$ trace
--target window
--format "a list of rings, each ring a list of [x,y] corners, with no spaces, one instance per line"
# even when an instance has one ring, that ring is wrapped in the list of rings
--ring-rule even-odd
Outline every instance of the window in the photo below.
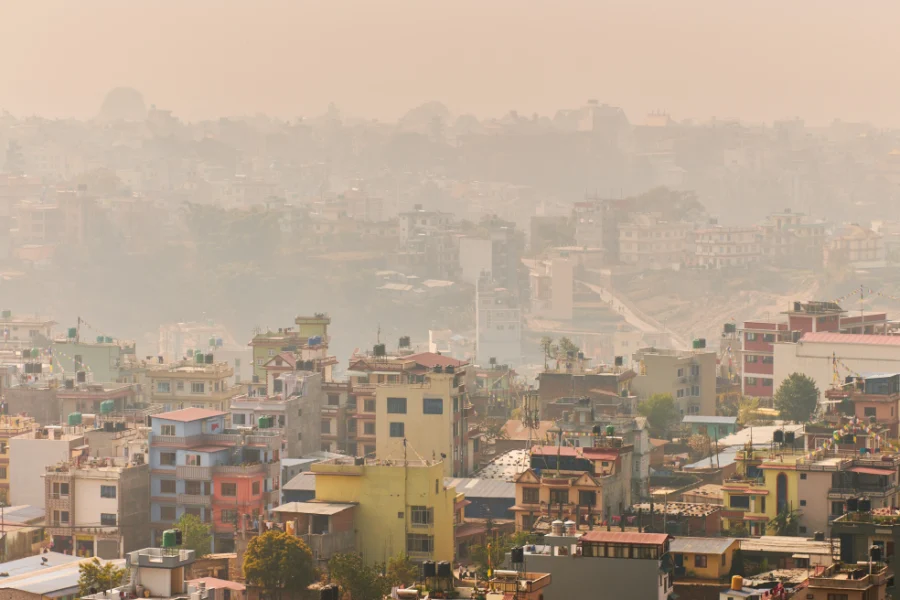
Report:
[[[350,433],[355,434],[357,430],[357,421],[354,419],[348,419],[346,423],[347,432]]]
[[[164,479],[160,481],[160,493],[167,494],[176,494],[176,480],[171,480]]]
[[[185,464],[189,466],[201,466],[201,455],[197,454],[187,454],[185,457]]]
[[[844,512],[844,503],[839,501],[837,502],[831,502],[831,516],[841,516]]]
[[[771,343],[775,341],[775,335],[773,334],[764,334],[763,338],[765,342],[767,342]]]
[[[774,381],[770,378],[764,378],[763,380],[762,378],[762,383],[763,387],[772,387]]]
[[[539,495],[539,488],[533,487],[526,487],[528,488],[523,488],[523,492],[522,496],[524,504],[540,504]]]
[[[191,393],[204,393],[205,389],[205,382],[191,382]]]
[[[806,500],[800,500],[800,506],[803,507],[807,505],[807,504]]]
[[[700,387],[698,386],[692,386],[691,391],[691,395],[695,397],[699,397],[700,395]]]
[[[550,504],[552,505],[567,504],[569,501],[569,491],[566,489],[562,490],[550,489]]]
[[[367,399],[364,403],[364,412],[373,413],[376,411],[376,405],[374,399]]]
[[[117,514],[101,513],[100,518],[102,526],[116,526],[117,522]]]
[[[730,496],[730,502],[729,506],[733,508],[749,509],[750,505],[750,500],[749,496]]]
[[[407,410],[407,398],[395,398],[389,397],[387,400],[387,412],[390,414],[406,414]]]
[[[400,422],[395,422],[389,424],[390,437],[404,437],[405,431],[404,423]]]
[[[763,356],[761,357],[763,365],[764,364],[773,364],[774,362],[774,357],[772,356]]]
[[[694,557],[694,563],[695,567],[700,568],[707,568],[707,556],[704,554],[696,554]]]
[[[276,351],[273,349],[268,349],[268,357],[274,357]]]
[[[117,489],[116,486],[105,485],[101,485],[100,490],[100,494],[101,498],[116,498],[116,493]]]
[[[321,433],[330,434],[331,432],[331,421],[328,419],[323,419],[320,425],[321,429]]]
[[[221,495],[224,497],[236,497],[236,483],[221,483]]]
[[[160,506],[160,517],[161,521],[168,522],[176,520],[176,506]]]
[[[57,497],[69,497],[69,483],[56,483],[56,481],[53,485],[53,494]]]
[[[327,404],[330,406],[339,406],[340,395],[336,394],[328,394],[327,397]]]
[[[0,479],[6,479],[8,478],[7,467],[3,466],[4,467],[0,467]]]
[[[236,524],[238,515],[236,510],[222,510],[220,514],[220,519],[222,523],[229,524]]]
[[[160,464],[166,466],[176,466],[176,453],[172,452],[161,452],[160,455]]]
[[[678,368],[677,371],[677,377],[683,377],[684,375],[684,368]]]
[[[747,355],[746,358],[746,362],[749,363],[756,363],[758,358],[756,355]]]
[[[876,416],[876,407],[864,407],[864,415],[865,417],[869,417]]]
[[[578,501],[579,506],[589,506],[593,507],[596,503],[596,491],[590,491],[580,490],[578,493],[579,500]]]
[[[202,495],[201,482],[197,481],[184,481],[185,490],[185,494],[192,495]]]
[[[260,494],[260,482],[255,480],[252,484],[252,495],[256,496]]]
[[[365,422],[364,425],[364,434],[367,435],[375,435],[375,423],[373,422]]]
[[[183,381],[179,381],[177,382],[176,383],[176,391],[183,391],[184,389],[184,383]]]
[[[156,390],[157,388],[157,393],[170,393],[170,383],[167,381],[161,381],[157,383]]]
[[[262,366],[264,364],[264,360],[261,356],[260,358],[257,358],[256,363],[258,366]]]
[[[414,525],[425,526],[433,524],[433,508],[422,506],[413,506],[410,508],[411,516],[411,523]]]
[[[176,436],[176,425],[161,425],[161,435],[170,436]]]
[[[805,473],[801,473],[800,475],[800,479],[802,480],[806,480],[807,478],[807,474]]]
[[[753,333],[747,333],[746,336],[746,340],[749,341],[755,341],[757,338],[757,334]]]
[[[69,511],[54,511],[54,523],[69,523]]]
[[[233,424],[238,425],[246,425],[246,414],[237,413],[232,415],[232,420]]]
[[[443,414],[443,399],[439,398],[423,398],[423,414],[436,415]]]
[[[753,386],[757,385],[757,378],[753,377],[747,377],[746,380],[747,385]]]
[[[418,534],[408,534],[407,539],[407,553],[425,553],[429,554],[433,552],[433,536]]]

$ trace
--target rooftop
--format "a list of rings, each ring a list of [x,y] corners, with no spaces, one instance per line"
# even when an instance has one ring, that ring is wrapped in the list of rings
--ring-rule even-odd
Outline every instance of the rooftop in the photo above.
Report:
[[[673,539],[670,545],[670,551],[680,553],[707,554],[724,554],[737,540],[737,538],[685,537]]]
[[[290,502],[272,509],[273,512],[280,513],[293,513],[315,515],[323,515],[327,516],[334,515],[355,507],[355,504],[330,503],[312,501],[310,502]]]
[[[614,543],[638,545],[640,544],[649,545],[661,545],[672,537],[667,534],[641,533],[619,532],[611,532],[594,530],[584,534],[580,539],[585,542],[608,543]]]
[[[740,547],[742,551],[772,553],[793,553],[830,556],[834,548],[835,557],[839,551],[839,545],[833,548],[830,540],[821,542],[806,538],[789,536],[773,536],[768,535],[757,538],[740,538]]]
[[[842,333],[821,332],[805,333],[798,343],[837,343],[867,345],[881,345],[900,346],[900,336],[888,335],[840,334]]]
[[[515,484],[504,480],[477,478],[444,478],[444,484],[446,488],[454,487],[457,493],[464,493],[467,498],[502,498],[515,499]]]
[[[737,417],[733,416],[710,416],[688,415],[683,417],[683,423],[714,424],[720,424],[735,425],[737,422]]]
[[[92,560],[51,552],[0,564],[0,572],[9,573],[9,577],[0,578],[0,589],[6,589],[17,590],[47,597],[52,597],[77,592],[79,576],[79,564]],[[108,561],[119,567],[124,566],[125,560],[118,560]],[[47,558],[46,564],[42,561]]]
[[[657,503],[653,505],[653,514],[660,514],[664,513],[669,516],[705,517],[720,511],[724,508],[719,505],[699,503],[675,502],[669,502],[663,504]],[[640,511],[649,515],[651,507],[650,503],[640,503],[632,506],[632,511],[636,512]]]
[[[153,416],[156,419],[160,419],[179,422],[189,422],[227,415],[224,412],[200,408],[187,408],[158,414]]]

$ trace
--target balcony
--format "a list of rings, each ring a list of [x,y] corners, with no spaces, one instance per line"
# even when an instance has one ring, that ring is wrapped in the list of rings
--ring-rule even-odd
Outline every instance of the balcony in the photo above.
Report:
[[[184,550],[156,548],[147,548],[126,554],[126,567],[132,567],[136,566],[173,569],[185,566],[194,562],[196,553],[192,550]]]
[[[307,545],[312,552],[315,559],[321,561],[328,561],[334,554],[351,552],[355,551],[355,535],[353,531],[346,532],[319,534],[305,534],[299,536]]]
[[[176,469],[176,478],[182,480],[195,480],[210,481],[212,474],[212,467],[190,466],[178,466]]]
[[[207,506],[211,505],[212,496],[207,495],[185,494],[177,494],[177,503],[183,505]]]
[[[891,485],[882,486],[872,485],[858,485],[858,486],[843,488],[830,488],[828,491],[828,499],[846,499],[859,496],[861,494],[874,498],[884,498],[894,495],[898,490],[897,486]]]

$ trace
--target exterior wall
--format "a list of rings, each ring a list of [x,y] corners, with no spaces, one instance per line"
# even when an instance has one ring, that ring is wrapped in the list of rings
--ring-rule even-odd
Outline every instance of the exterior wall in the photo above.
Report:
[[[83,444],[83,438],[78,438],[76,443],[68,440],[32,439],[19,437],[10,439],[10,490],[11,494],[10,503],[14,505],[27,504],[41,508],[45,508],[45,488],[42,476],[48,466],[55,465],[60,462],[67,462],[72,457],[70,448]]]
[[[631,389],[643,400],[655,394],[670,394],[683,414],[715,415],[716,407],[716,354],[712,352],[699,352],[687,355],[640,353],[644,364],[643,373],[632,380]],[[692,365],[699,365],[699,375],[692,375]],[[699,394],[693,394],[695,386]],[[679,369],[683,370],[679,377]]]
[[[831,501],[828,497],[828,491],[832,486],[832,471],[802,471],[799,475],[800,479],[798,493],[798,499],[801,504],[797,507],[800,512],[799,519],[800,527],[804,527],[806,531],[800,531],[802,535],[812,536],[813,532],[828,532]],[[804,501],[806,506],[801,506]]]
[[[311,468],[316,474],[316,501],[346,503],[358,503],[355,512],[356,546],[368,564],[383,562],[406,550],[405,533],[433,535],[434,555],[428,556],[407,552],[412,560],[452,561],[454,556],[454,520],[456,489],[443,486],[444,469],[440,462],[429,466],[383,466],[369,465],[361,466],[318,463]],[[429,527],[415,527],[410,524],[409,506],[425,506],[433,508],[433,525]]]
[[[93,375],[93,381],[97,383],[120,382],[121,372],[119,367],[122,356],[122,351],[119,345],[114,343],[106,344],[66,341],[66,342],[53,342],[53,357],[56,365],[65,373],[68,378],[73,378],[75,373],[80,370],[84,370]],[[76,356],[81,356],[83,368],[79,369],[74,361]]]
[[[471,238],[460,238],[459,245],[459,259],[461,271],[461,279],[467,283],[475,285],[482,271],[492,272],[492,241],[489,239]]]
[[[525,557],[529,572],[548,573],[552,575],[552,584],[544,589],[544,600],[570,600],[584,595],[585,590],[603,590],[603,597],[629,599],[665,600],[671,590],[671,584],[665,585],[662,581],[665,577],[671,582],[671,576],[661,574],[659,561],[651,560],[534,555],[530,554]]]
[[[697,557],[702,555],[695,553],[686,553],[672,552],[682,557],[683,565],[687,573],[689,578],[715,581],[723,579],[729,575],[732,564],[734,552],[739,546],[738,540],[734,540],[730,547],[722,554],[703,554],[706,558],[706,567],[697,566]]]
[[[9,414],[28,414],[38,423],[45,425],[60,423],[61,415],[60,407],[56,388],[43,388],[26,385],[19,385],[14,387],[5,389],[3,391],[8,407]]]
[[[858,373],[893,373],[900,372],[900,345],[875,343],[871,344],[845,343],[818,343],[807,342],[798,344],[775,343],[775,369],[774,378],[776,387],[793,372],[801,372],[812,378],[816,383],[819,390],[824,392],[832,385],[833,377],[832,356],[837,356],[846,367]],[[846,374],[842,366],[840,370],[842,376]],[[873,342],[880,338],[873,335]]]

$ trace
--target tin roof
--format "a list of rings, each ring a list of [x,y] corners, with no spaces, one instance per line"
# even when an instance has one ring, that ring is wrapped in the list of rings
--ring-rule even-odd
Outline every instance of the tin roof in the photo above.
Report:
[[[344,511],[356,507],[353,504],[327,503],[323,502],[290,502],[272,509],[273,512],[284,513],[294,513],[316,515],[334,515]]]
[[[445,487],[455,487],[457,493],[464,493],[467,498],[502,498],[515,499],[515,483],[497,479],[469,478],[445,478],[444,483]]]
[[[736,416],[710,416],[688,415],[683,417],[683,423],[714,424],[727,424],[732,425],[736,424],[737,418]]]
[[[672,537],[667,534],[641,533],[621,532],[590,531],[581,537],[581,541],[604,543],[614,543],[640,545],[659,545],[664,543]]]
[[[226,415],[224,412],[200,408],[188,408],[152,415],[153,419],[161,419],[170,421],[185,422],[189,422]]]
[[[715,554],[720,555],[725,553],[737,540],[736,538],[689,537],[675,538],[670,545],[670,552],[700,554]]]

